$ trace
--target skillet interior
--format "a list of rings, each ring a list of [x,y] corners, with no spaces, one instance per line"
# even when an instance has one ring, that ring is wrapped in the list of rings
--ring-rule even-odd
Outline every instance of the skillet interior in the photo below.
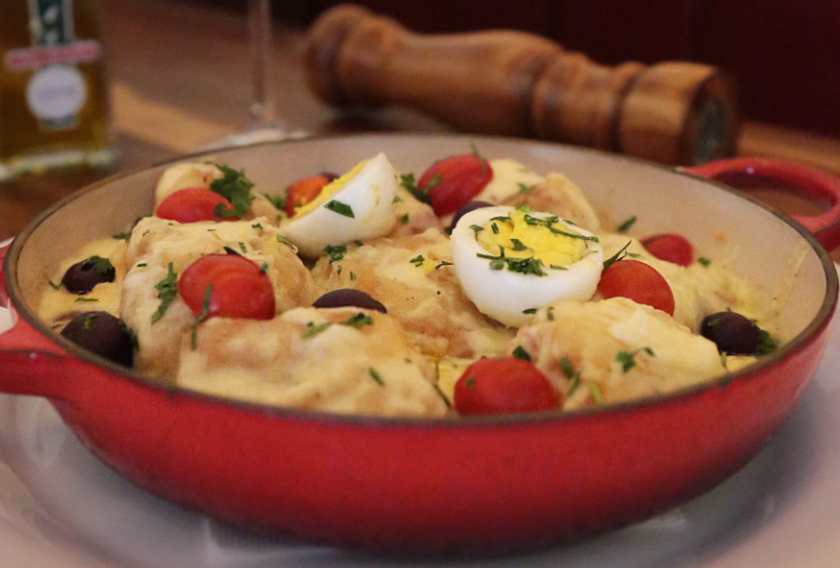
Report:
[[[318,171],[345,171],[360,161],[384,150],[397,169],[418,174],[434,161],[449,155],[469,152],[472,141],[488,159],[506,157],[515,159],[542,173],[560,171],[578,184],[600,215],[605,230],[633,215],[639,216],[632,233],[640,235],[675,231],[688,237],[699,255],[728,262],[733,272],[760,286],[763,302],[781,302],[780,324],[784,338],[791,340],[779,354],[760,363],[765,366],[802,341],[830,315],[836,298],[837,278],[830,258],[808,233],[795,222],[722,185],[634,159],[560,145],[493,137],[390,135],[363,135],[266,144],[192,156],[186,160],[215,160],[245,171],[260,191],[279,195],[292,181]],[[38,218],[16,242],[10,254],[11,294],[30,323],[76,355],[88,356],[45,327],[33,316],[43,284],[61,260],[89,241],[125,231],[137,217],[151,214],[156,181],[170,162],[145,170],[117,176],[73,195]]]

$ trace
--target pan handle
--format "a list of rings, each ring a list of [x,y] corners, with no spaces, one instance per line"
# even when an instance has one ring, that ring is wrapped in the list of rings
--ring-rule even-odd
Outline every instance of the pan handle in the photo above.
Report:
[[[758,158],[737,158],[712,162],[704,165],[682,168],[683,171],[721,182],[739,189],[763,187],[771,187],[801,194],[813,200],[827,205],[828,209],[822,213],[814,216],[791,216],[813,234],[818,242],[829,251],[840,246],[840,179],[827,173],[808,166],[783,160]]]
[[[0,331],[0,393],[44,396],[55,399],[65,399],[66,387],[69,381],[63,380],[77,375],[80,363],[67,355],[62,349],[45,337],[17,315],[11,303],[6,285],[4,263],[10,244],[0,248],[0,308],[8,308],[13,323],[11,328],[5,331]]]

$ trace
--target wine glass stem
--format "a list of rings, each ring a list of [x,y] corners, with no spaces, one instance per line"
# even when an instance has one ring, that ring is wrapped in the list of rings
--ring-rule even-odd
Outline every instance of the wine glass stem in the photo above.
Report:
[[[250,112],[251,122],[258,126],[271,124],[276,119],[276,110],[271,85],[271,57],[273,45],[272,38],[272,24],[270,0],[248,0],[248,14],[250,43],[253,79],[253,88]]]

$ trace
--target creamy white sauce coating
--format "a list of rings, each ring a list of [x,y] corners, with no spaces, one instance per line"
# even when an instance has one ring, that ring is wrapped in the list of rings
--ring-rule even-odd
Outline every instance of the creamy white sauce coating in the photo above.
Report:
[[[729,308],[757,321],[761,327],[776,333],[774,314],[757,303],[755,288],[717,264],[682,267],[653,258],[637,240],[626,235],[601,232],[599,219],[578,186],[560,174],[539,175],[514,160],[492,160],[494,179],[476,199],[509,205],[538,207],[596,233],[606,259],[629,243],[629,255],[654,267],[666,279],[676,297],[674,317],[622,298],[602,301],[596,293],[590,301],[563,301],[541,306],[517,331],[481,314],[464,293],[453,266],[449,239],[441,229],[448,225],[401,187],[388,194],[388,224],[393,227],[385,237],[346,241],[343,251],[305,264],[283,235],[286,222],[268,200],[258,197],[250,215],[264,214],[268,217],[233,222],[182,224],[151,217],[139,221],[129,241],[110,239],[92,242],[73,254],[52,274],[51,284],[58,284],[68,266],[95,255],[109,258],[116,269],[116,282],[97,285],[84,302],[75,295],[45,283],[38,313],[58,330],[76,313],[97,309],[117,315],[139,336],[136,368],[162,381],[221,396],[330,412],[400,416],[445,416],[456,383],[468,365],[482,357],[502,356],[521,346],[552,383],[566,409],[657,394],[713,378],[754,362],[754,357],[721,357],[713,343],[697,335],[703,317]],[[214,318],[197,326],[194,315],[177,296],[159,322],[151,322],[161,303],[155,286],[166,277],[170,262],[178,275],[201,255],[219,253],[227,246],[265,267],[275,292],[277,317],[261,322]],[[359,309],[321,310],[308,307],[323,292],[349,287],[365,291],[388,307],[388,315],[369,313],[371,323],[356,328],[344,322]],[[157,203],[182,187],[206,187],[223,174],[213,165],[181,163],[166,172],[157,186]],[[618,353],[629,353],[634,364],[626,370]],[[311,326],[324,326],[323,331],[309,336]]]

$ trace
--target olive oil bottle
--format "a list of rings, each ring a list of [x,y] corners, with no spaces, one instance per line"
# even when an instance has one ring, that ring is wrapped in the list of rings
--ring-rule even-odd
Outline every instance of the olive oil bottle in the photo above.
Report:
[[[28,173],[39,173],[48,169],[78,165],[99,166],[112,161],[109,119],[109,102],[102,46],[95,0],[0,0],[0,181]]]

